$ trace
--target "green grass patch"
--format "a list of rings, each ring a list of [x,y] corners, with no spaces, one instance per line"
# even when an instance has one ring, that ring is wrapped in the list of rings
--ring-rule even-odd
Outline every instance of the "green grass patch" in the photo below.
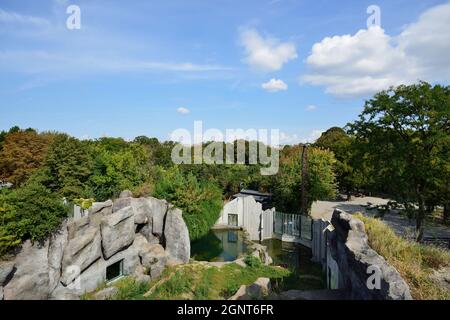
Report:
[[[113,284],[120,290],[111,300],[220,300],[227,299],[236,293],[241,285],[249,285],[255,282],[258,278],[263,277],[269,278],[276,283],[288,278],[291,271],[278,267],[266,266],[253,260],[252,258],[247,258],[248,261],[252,260],[252,265],[247,267],[243,267],[233,263],[220,267],[216,267],[204,264],[194,263],[176,267],[170,267],[166,269],[161,277],[149,283],[135,281],[134,277],[127,277]],[[84,295],[83,299],[92,299],[94,293]],[[155,287],[149,296],[144,296],[154,285]]]
[[[450,300],[450,294],[449,290],[439,286],[432,280],[433,271],[441,268],[450,266],[450,253],[448,250],[439,248],[410,241],[396,235],[392,229],[380,220],[358,214],[354,216],[364,222],[370,246],[381,255],[392,265],[393,265],[409,285],[414,299],[425,300]]]

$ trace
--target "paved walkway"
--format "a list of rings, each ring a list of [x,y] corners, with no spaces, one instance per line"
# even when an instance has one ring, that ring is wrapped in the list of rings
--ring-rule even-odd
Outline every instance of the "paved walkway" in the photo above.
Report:
[[[325,220],[331,220],[334,209],[339,209],[352,214],[359,212],[372,217],[376,212],[376,210],[369,211],[363,206],[370,202],[373,205],[384,205],[388,203],[389,199],[378,198],[374,197],[355,197],[350,201],[318,201],[313,204],[312,209],[312,217],[315,219],[323,218]],[[396,213],[387,213],[382,219],[400,235],[412,236],[414,234],[415,226],[415,221]],[[435,237],[450,238],[450,228],[442,225],[432,225],[426,224],[424,237]]]

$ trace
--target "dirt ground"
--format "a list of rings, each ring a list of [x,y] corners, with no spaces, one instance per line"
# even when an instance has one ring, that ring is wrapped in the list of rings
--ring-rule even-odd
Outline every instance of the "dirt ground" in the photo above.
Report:
[[[350,201],[318,201],[313,204],[312,209],[312,217],[315,219],[323,218],[325,220],[330,220],[334,209],[339,209],[352,214],[359,212],[372,217],[376,212],[376,210],[369,211],[363,206],[369,203],[373,205],[384,205],[388,203],[389,199],[386,199],[374,197],[355,197]],[[382,219],[400,235],[413,236],[415,227],[415,221],[408,218],[397,213],[387,213]],[[445,238],[450,237],[450,228],[442,225],[434,224],[427,224],[425,230],[425,237],[439,237]]]

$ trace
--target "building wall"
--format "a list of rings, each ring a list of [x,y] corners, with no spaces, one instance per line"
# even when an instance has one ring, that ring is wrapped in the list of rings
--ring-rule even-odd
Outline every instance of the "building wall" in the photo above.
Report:
[[[231,214],[236,214],[238,217],[238,227],[245,229],[248,232],[250,240],[257,241],[261,240],[262,235],[261,233],[262,229],[261,227],[263,210],[262,209],[262,204],[255,201],[255,199],[251,196],[244,197],[239,197],[225,204],[220,217],[216,224],[216,225],[221,226],[229,226],[228,215]]]

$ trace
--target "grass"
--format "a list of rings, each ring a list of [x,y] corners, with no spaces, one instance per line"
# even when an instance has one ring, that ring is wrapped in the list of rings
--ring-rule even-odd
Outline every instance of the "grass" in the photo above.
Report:
[[[447,250],[410,241],[396,235],[393,230],[380,220],[358,214],[354,216],[363,221],[367,232],[370,246],[381,255],[392,265],[393,265],[409,285],[414,299],[423,300],[450,300],[450,294],[449,290],[439,286],[433,281],[432,276],[434,270],[438,270],[443,267],[450,267],[450,252]]]
[[[178,300],[182,299],[195,300],[218,300],[227,299],[236,293],[241,285],[249,285],[253,283],[260,277],[265,277],[278,280],[289,275],[289,271],[285,270],[281,268],[265,266],[256,260],[252,260],[252,265],[247,267],[243,267],[233,263],[225,265],[220,268],[203,264],[192,264],[186,265],[176,271],[174,275],[167,281],[158,287],[149,297],[150,299],[171,300]]]
[[[119,289],[119,292],[110,299],[113,300],[221,300],[228,299],[237,292],[241,285],[249,285],[255,282],[259,277],[266,277],[271,279],[275,283],[281,282],[285,279],[289,279],[291,272],[283,268],[263,265],[257,258],[246,257],[246,260],[250,265],[246,267],[233,263],[218,267],[200,263],[194,263],[173,267],[168,267],[163,273],[160,278],[149,283],[143,282],[138,282],[132,277],[126,277],[113,284]],[[94,292],[83,297],[85,299],[93,299]],[[144,295],[151,289],[153,290],[149,296]]]

